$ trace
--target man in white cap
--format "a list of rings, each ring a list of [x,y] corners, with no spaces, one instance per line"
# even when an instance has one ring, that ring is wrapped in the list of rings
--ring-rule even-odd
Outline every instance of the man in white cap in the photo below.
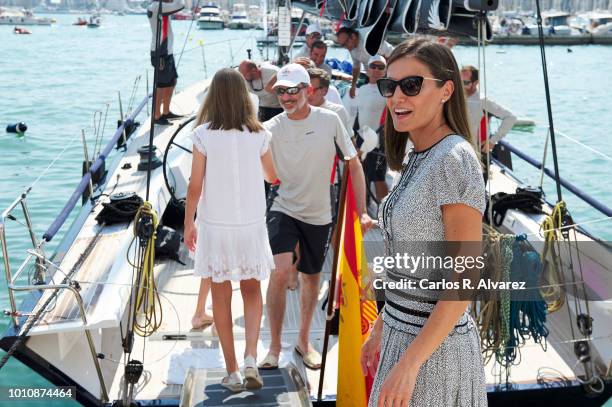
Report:
[[[318,24],[314,23],[308,26],[307,28],[305,37],[306,41],[304,45],[294,54],[294,58],[304,57],[309,58],[312,45],[315,41],[321,40],[322,36],[321,30]]]
[[[274,90],[284,111],[263,124],[271,134],[270,145],[280,185],[267,219],[268,232],[276,268],[271,274],[267,291],[267,317],[270,325],[271,339],[268,354],[258,366],[263,369],[277,369],[281,346],[281,331],[285,312],[286,290],[293,261],[293,253],[299,243],[300,257],[298,267],[301,275],[300,294],[301,318],[296,350],[302,357],[307,368],[320,369],[321,356],[311,345],[309,335],[312,318],[318,299],[320,274],[325,258],[332,226],[330,194],[330,178],[337,146],[348,160],[356,202],[363,229],[367,230],[373,223],[365,212],[365,188],[363,171],[354,147],[338,116],[332,111],[308,105],[309,74],[303,66],[293,63],[285,66],[279,70]]]
[[[352,122],[357,115],[360,129],[362,129],[366,126],[380,134],[379,129],[381,126],[381,117],[386,105],[386,100],[380,93],[377,86],[376,81],[384,77],[387,65],[384,57],[380,55],[374,55],[368,59],[367,74],[370,82],[356,89],[356,95],[354,99],[344,98],[350,103],[349,114]],[[363,163],[368,182],[374,182],[377,200],[380,200],[388,194],[388,188],[386,181],[387,162],[384,153],[383,138],[379,136],[379,141],[378,146],[367,155]]]

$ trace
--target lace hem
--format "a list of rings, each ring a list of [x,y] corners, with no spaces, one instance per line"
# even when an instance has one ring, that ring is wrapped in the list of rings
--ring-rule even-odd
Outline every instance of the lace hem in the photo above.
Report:
[[[263,280],[268,277],[270,270],[274,268],[273,257],[269,243],[266,225],[264,221],[249,225],[231,227],[225,226],[219,226],[203,223],[198,224],[198,237],[195,258],[194,274],[204,278],[212,277],[213,282],[236,281],[251,279]]]

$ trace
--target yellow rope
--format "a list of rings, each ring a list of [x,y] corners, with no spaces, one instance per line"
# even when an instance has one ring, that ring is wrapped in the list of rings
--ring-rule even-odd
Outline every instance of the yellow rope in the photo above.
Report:
[[[542,298],[547,302],[549,314],[556,311],[564,305],[564,297],[561,291],[561,285],[562,271],[559,262],[559,256],[556,245],[559,240],[563,240],[560,229],[563,225],[563,215],[566,210],[566,206],[565,202],[561,201],[556,204],[551,213],[545,218],[540,227],[540,231],[543,233],[545,241],[542,253],[543,273],[543,279],[547,287],[541,288],[541,292]]]
[[[160,302],[159,294],[156,287],[154,272],[155,247],[156,231],[158,220],[156,212],[152,209],[152,205],[148,202],[144,202],[137,212],[134,224],[134,235],[136,240],[139,240],[137,228],[141,217],[148,216],[152,218],[152,224],[153,232],[147,241],[144,256],[140,264],[140,269],[135,282],[136,288],[136,303],[137,317],[134,323],[134,332],[143,337],[149,336],[153,333],[161,326],[163,315]]]

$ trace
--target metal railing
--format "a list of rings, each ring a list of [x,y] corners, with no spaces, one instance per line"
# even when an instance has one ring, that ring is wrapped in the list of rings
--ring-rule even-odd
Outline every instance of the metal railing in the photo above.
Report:
[[[592,197],[585,192],[562,177],[559,177],[560,186],[561,185],[592,207],[608,217],[612,217],[612,209],[603,203]],[[555,180],[554,171],[545,166],[542,162],[530,156],[507,142],[508,141],[500,140],[499,144],[526,162],[538,169],[542,170],[544,174]]]
[[[102,166],[120,138],[125,136],[125,128],[131,126],[137,116],[148,103],[150,95],[147,95],[131,114],[123,122],[116,130],[113,136],[82,178],[67,202],[44,234],[43,239],[39,242],[33,229],[31,218],[26,201],[30,188],[25,191],[3,211],[0,220],[0,244],[2,248],[4,270],[7,283],[10,311],[4,312],[10,315],[16,328],[20,326],[20,316],[28,315],[31,319],[45,311],[41,307],[36,314],[18,311],[15,300],[14,291],[28,291],[55,290],[50,296],[57,296],[62,290],[68,290],[73,293],[79,309],[80,318],[85,328],[87,325],[87,318],[82,298],[77,288],[71,284],[70,276],[66,276],[62,284],[46,283],[44,263],[50,261],[46,258],[43,248],[46,243],[50,242],[65,222],[88,186],[93,175]],[[32,249],[28,250],[28,254],[13,276],[11,270],[10,259],[6,236],[6,220],[17,220],[11,213],[20,205],[25,221],[25,225],[32,243]],[[108,395],[99,361],[90,330],[86,328],[84,330],[99,381],[102,401],[108,401]],[[21,285],[16,282],[33,259],[36,263],[37,272],[34,285],[30,281],[25,285]],[[21,335],[27,334],[36,321],[30,321],[23,329]]]

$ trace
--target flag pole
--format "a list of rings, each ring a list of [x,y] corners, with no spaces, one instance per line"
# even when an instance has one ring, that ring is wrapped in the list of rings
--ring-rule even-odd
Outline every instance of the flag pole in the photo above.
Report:
[[[322,359],[318,390],[317,400],[321,402],[322,396],[323,386],[328,347],[332,320],[335,312],[334,306],[335,300],[335,286],[340,253],[340,241],[345,224],[345,209],[347,184],[349,173],[349,164],[345,159],[342,177],[340,198],[337,221],[333,241],[334,255],[333,257],[332,270],[329,287],[324,338],[322,353]]]

